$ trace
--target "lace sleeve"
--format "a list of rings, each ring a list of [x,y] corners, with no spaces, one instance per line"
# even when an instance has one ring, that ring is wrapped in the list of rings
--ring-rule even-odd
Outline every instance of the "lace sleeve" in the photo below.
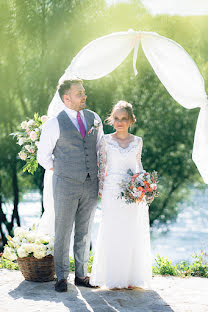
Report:
[[[143,142],[142,138],[138,138],[138,151],[136,157],[136,172],[140,172],[144,169],[143,168],[141,160],[141,156],[142,152]]]
[[[103,136],[100,142],[100,144],[98,154],[98,170],[99,188],[99,193],[101,193],[102,195],[104,181],[107,170],[107,160],[106,145],[105,141],[104,136]]]

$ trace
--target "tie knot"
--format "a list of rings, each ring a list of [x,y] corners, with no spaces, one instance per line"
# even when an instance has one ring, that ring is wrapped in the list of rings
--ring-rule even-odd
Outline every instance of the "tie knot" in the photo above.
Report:
[[[77,118],[80,118],[80,112],[78,110],[77,114]]]

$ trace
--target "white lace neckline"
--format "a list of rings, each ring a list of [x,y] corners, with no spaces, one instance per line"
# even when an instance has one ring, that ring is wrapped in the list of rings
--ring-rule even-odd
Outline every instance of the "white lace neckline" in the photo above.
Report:
[[[127,147],[123,148],[122,145],[121,147],[117,140],[115,140],[112,136],[112,134],[109,134],[109,135],[111,141],[116,143],[117,147],[122,151],[128,151],[131,147],[132,143],[135,143],[136,142],[136,138],[134,135],[134,139],[129,143]]]

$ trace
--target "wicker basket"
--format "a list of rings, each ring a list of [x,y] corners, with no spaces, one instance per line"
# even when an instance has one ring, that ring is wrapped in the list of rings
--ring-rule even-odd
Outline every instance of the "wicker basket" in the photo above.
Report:
[[[55,273],[54,268],[54,256],[53,258],[52,254],[41,259],[38,259],[33,256],[29,257],[21,258],[18,257],[17,261],[19,266],[19,268],[23,275],[25,279],[25,280],[39,282],[46,282],[54,280]]]

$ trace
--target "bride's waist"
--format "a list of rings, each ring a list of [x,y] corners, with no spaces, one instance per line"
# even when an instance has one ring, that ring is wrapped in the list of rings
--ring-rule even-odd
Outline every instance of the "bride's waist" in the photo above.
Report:
[[[119,172],[120,173],[115,172],[111,172],[110,174],[109,172],[105,178],[104,182],[105,186],[121,187],[120,186],[120,184],[126,180],[127,180],[128,175],[125,173],[123,173],[123,174]]]

